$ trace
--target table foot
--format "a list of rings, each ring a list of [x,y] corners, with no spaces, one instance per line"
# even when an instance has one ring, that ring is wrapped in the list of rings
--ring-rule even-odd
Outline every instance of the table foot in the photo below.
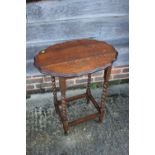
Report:
[[[66,122],[63,122],[63,127],[65,136],[66,135],[68,135],[68,121],[64,121]]]

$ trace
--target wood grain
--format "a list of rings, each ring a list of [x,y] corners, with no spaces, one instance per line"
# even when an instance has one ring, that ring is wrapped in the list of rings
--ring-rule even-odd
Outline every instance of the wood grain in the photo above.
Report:
[[[27,48],[26,55],[26,64],[27,68],[26,74],[27,76],[40,75],[40,73],[36,69],[33,64],[33,57],[42,49],[46,48],[50,45],[70,40],[74,40],[82,38],[89,38],[99,40],[103,40],[113,45],[119,53],[118,57],[118,61],[114,62],[113,66],[128,65],[128,46],[123,47],[124,43],[128,43],[128,8],[128,0],[66,0],[55,0],[53,1],[44,1],[29,3],[26,5],[27,23],[27,34],[26,38],[27,40],[26,44]],[[119,44],[120,47],[115,46],[115,43]]]
[[[46,42],[45,40],[45,43],[43,39],[41,42],[29,43],[31,42],[27,43],[26,56],[26,60],[30,60],[33,59],[36,54],[43,49],[47,48],[47,47],[55,44],[65,42],[69,40],[64,40],[52,41],[48,41]],[[126,38],[119,38],[121,39],[115,38],[116,39],[112,38],[111,39],[113,40],[103,40],[110,44],[112,44],[119,53],[119,54],[124,53],[128,53],[129,48],[128,47],[128,36],[124,37]],[[98,36],[94,37],[95,38],[91,37],[86,39],[93,39],[102,41],[102,39]]]
[[[129,50],[127,46],[122,46],[124,47],[120,46],[121,47],[116,46],[115,48],[118,52],[117,61],[114,61],[113,66],[117,66],[128,65],[129,63],[129,55],[128,50]],[[27,61],[26,66],[26,75],[29,76],[38,75],[42,75],[34,65],[34,60],[32,59],[29,61]],[[39,48],[38,52],[40,50]],[[38,53],[36,52],[35,52],[36,54]]]
[[[35,56],[35,59],[34,63],[37,68],[43,73],[47,73],[53,75],[53,76],[70,77],[79,76],[97,71],[98,71],[107,67],[111,65],[111,64],[116,58],[117,53],[115,49],[110,45],[102,41],[85,39],[81,40],[78,40],[70,41],[59,44],[54,45],[49,47],[43,51],[42,51]]]

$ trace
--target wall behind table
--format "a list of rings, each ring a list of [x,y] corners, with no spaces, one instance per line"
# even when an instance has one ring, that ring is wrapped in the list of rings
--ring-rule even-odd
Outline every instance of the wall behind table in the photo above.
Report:
[[[26,77],[32,76],[41,75],[38,71],[33,65],[33,58],[36,53],[44,48],[48,47],[50,45],[64,41],[82,38],[90,38],[99,40],[103,40],[107,42],[112,44],[117,50],[119,52],[117,61],[114,64],[115,67],[120,66],[128,66],[129,53],[128,44],[128,37],[129,39],[128,30],[128,0],[52,0],[50,1],[43,1],[37,2],[27,3],[26,9],[27,15],[27,44],[26,42],[27,50],[26,56],[27,70]]]
[[[29,3],[27,3],[27,49],[27,76],[37,75],[40,74],[33,66],[33,58],[36,53],[42,49],[52,44],[69,40],[83,38],[90,38],[107,41],[107,42],[112,44],[119,52],[118,59],[114,64],[116,66],[124,65],[128,65],[128,0],[61,0],[53,0],[51,1],[44,1]]]

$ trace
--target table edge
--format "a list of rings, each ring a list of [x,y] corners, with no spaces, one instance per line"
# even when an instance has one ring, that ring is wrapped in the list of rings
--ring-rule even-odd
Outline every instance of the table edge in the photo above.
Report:
[[[67,77],[65,78],[70,77],[77,77],[85,75],[90,74],[103,70],[108,67],[112,65],[113,62],[109,63],[105,65],[92,70],[85,71],[78,73],[76,73],[68,74],[55,72],[50,70],[51,71],[47,70],[43,69],[45,70],[41,70],[41,68],[35,64],[35,63],[34,61],[34,66],[37,67],[40,72],[40,73],[53,76],[56,77]]]

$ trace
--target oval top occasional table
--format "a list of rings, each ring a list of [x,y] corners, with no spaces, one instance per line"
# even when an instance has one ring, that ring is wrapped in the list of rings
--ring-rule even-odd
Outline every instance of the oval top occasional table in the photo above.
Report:
[[[69,127],[89,120],[98,117],[100,122],[103,120],[105,111],[105,98],[107,93],[107,89],[108,81],[110,76],[112,63],[117,58],[117,53],[115,49],[110,45],[102,41],[93,40],[87,39],[83,39],[81,40],[68,41],[66,42],[57,44],[50,46],[37,54],[34,59],[34,64],[39,70],[42,73],[51,75],[52,81],[52,88],[54,100],[55,109],[57,113],[60,117],[64,129],[64,133],[67,134]],[[67,110],[67,103],[74,100],[80,99],[81,98],[86,98],[88,104],[90,100],[98,111],[98,112],[76,120],[68,121]],[[66,79],[71,78],[77,77],[84,75],[88,75],[88,80],[87,84],[86,93],[66,98],[65,91],[66,93]],[[104,80],[103,85],[103,89],[101,97],[101,100],[98,104],[91,93],[90,87],[91,75],[92,73],[103,70],[104,70],[104,74],[103,78]],[[59,77],[59,82],[61,94],[61,100],[58,100],[55,81],[55,77]]]

